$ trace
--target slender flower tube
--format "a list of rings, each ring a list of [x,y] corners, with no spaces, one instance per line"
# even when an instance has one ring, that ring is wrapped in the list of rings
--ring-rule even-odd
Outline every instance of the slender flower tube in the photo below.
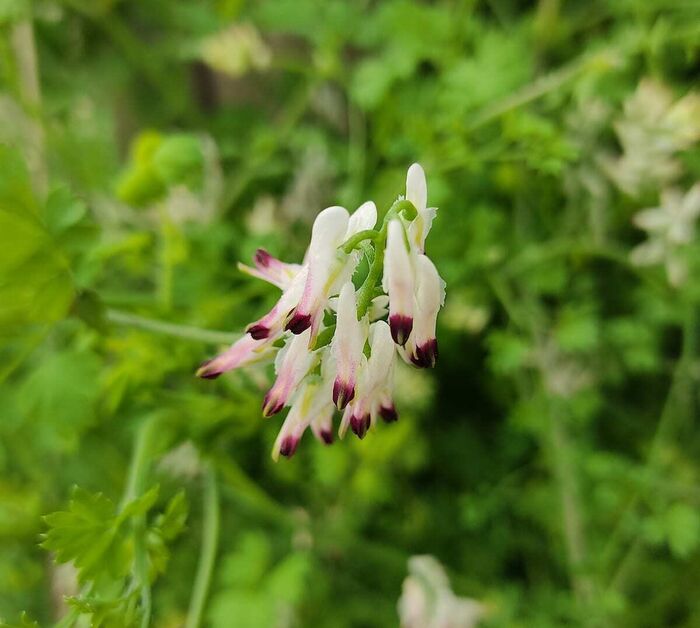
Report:
[[[329,288],[329,281],[338,252],[338,248],[343,241],[348,225],[348,211],[341,207],[333,206],[322,211],[315,220],[312,230],[312,236],[305,263],[307,274],[301,298],[285,326],[286,330],[298,335],[311,328],[310,341],[315,338]]]
[[[406,199],[412,202],[416,209],[418,214],[416,218],[408,227],[409,237],[413,245],[415,245],[420,253],[424,253],[424,246],[427,235],[430,230],[434,218],[437,212],[437,208],[427,208],[427,185],[424,170],[419,164],[414,163],[408,169],[406,183]]]
[[[212,359],[205,361],[196,372],[196,376],[206,379],[215,379],[225,372],[236,368],[253,364],[270,358],[274,353],[274,349],[269,342],[256,340],[246,334],[233,344],[228,350]]]
[[[268,313],[260,319],[252,323],[246,328],[246,332],[251,335],[254,339],[259,340],[270,338],[274,339],[282,333],[285,322],[290,311],[295,307],[299,300],[305,285],[308,271],[308,267],[302,267],[292,279],[278,301]]]
[[[417,283],[415,297],[415,315],[413,332],[406,346],[406,351],[411,361],[415,366],[433,368],[438,356],[438,348],[436,336],[436,321],[439,310],[444,305],[445,293],[445,284],[431,260],[426,255],[418,255],[415,260]]]
[[[291,407],[273,447],[272,457],[276,461],[280,455],[291,457],[296,450],[306,428],[310,426],[315,437],[326,446],[333,443],[332,422],[335,407],[330,400],[330,390],[332,381],[333,361],[330,351],[326,348],[321,359],[321,377],[316,375],[308,376],[301,385],[299,391],[294,397]]]
[[[376,423],[378,417],[382,417],[387,422],[395,421],[398,417],[391,395],[391,390],[393,386],[393,371],[396,351],[389,326],[383,321],[378,321],[370,326],[370,343],[371,351],[369,359],[361,361],[357,397],[346,407],[340,426],[340,434],[342,438],[349,427],[359,438],[363,438],[370,427]]]
[[[401,346],[405,345],[413,328],[413,308],[414,274],[409,251],[406,245],[404,228],[402,223],[398,218],[389,222],[384,265],[383,288],[389,295],[389,323],[393,340]]]
[[[275,362],[277,377],[273,385],[265,396],[263,404],[263,415],[268,417],[280,411],[288,402],[293,393],[310,370],[315,364],[318,358],[317,354],[308,350],[310,332],[308,330],[290,340],[277,355]]]
[[[249,266],[242,263],[238,263],[238,268],[243,272],[249,275],[266,281],[276,286],[284,291],[288,288],[294,278],[303,267],[298,264],[289,264],[281,261],[273,256],[264,249],[258,248],[254,256],[254,260],[255,268]]]
[[[334,381],[332,393],[333,401],[339,410],[343,410],[350,401],[354,398],[357,381],[357,373],[367,337],[367,318],[357,321],[357,309],[355,293],[355,289],[352,282],[347,282],[342,288],[338,301],[336,330],[331,346],[331,350],[337,366],[337,374]]]
[[[272,452],[272,457],[276,462],[280,455],[287,457],[291,457],[295,452],[298,446],[300,440],[310,421],[312,416],[310,411],[316,395],[316,386],[312,384],[305,384],[296,397],[275,441]]]

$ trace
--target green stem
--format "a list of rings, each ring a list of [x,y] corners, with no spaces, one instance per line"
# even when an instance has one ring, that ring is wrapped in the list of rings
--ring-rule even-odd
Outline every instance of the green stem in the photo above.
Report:
[[[209,464],[205,476],[204,511],[204,516],[201,551],[192,596],[190,602],[185,628],[200,628],[214,569],[218,544],[220,521],[219,497],[217,479],[213,465]]]
[[[27,136],[27,161],[31,176],[34,191],[41,199],[45,196],[48,186],[48,172],[45,155],[45,136],[41,118],[42,99],[39,73],[38,58],[32,20],[28,18],[19,22],[12,27],[10,40],[19,82],[18,89],[21,103],[28,115]]]
[[[122,500],[121,508],[144,493],[147,478],[150,466],[153,438],[159,421],[155,415],[144,421],[137,432],[135,440],[134,451],[130,465],[127,483]],[[146,525],[145,514],[134,518],[133,524],[134,538],[134,580],[138,583],[141,593],[141,609],[142,613],[141,628],[147,628],[150,624],[152,604],[150,581],[148,570],[148,553],[146,545]]]
[[[671,384],[646,458],[646,469],[652,468],[657,462],[661,446],[670,437],[674,427],[674,420],[680,412],[673,412],[678,409],[693,413],[692,403],[687,402],[687,397],[692,395],[692,361],[697,350],[698,338],[698,312],[695,306],[689,305],[683,328],[683,343],[681,353],[674,370]],[[610,581],[610,589],[614,591],[623,591],[629,578],[634,572],[634,568],[643,548],[641,540],[636,538],[622,558]],[[636,509],[641,498],[638,490],[632,497],[620,518],[603,553],[604,561],[609,560],[615,553],[616,546],[623,536],[623,527],[629,513]],[[678,399],[682,396],[686,397],[682,402]]]
[[[375,296],[375,288],[382,275],[384,260],[384,252],[386,245],[388,225],[391,220],[402,213],[407,220],[413,220],[417,215],[417,211],[412,202],[404,199],[399,199],[393,203],[381,219],[382,226],[378,232],[374,231],[374,257],[368,275],[358,292],[357,307],[359,320],[367,313],[372,300]]]
[[[549,436],[552,450],[554,475],[557,483],[561,505],[564,536],[568,560],[571,583],[576,597],[583,610],[591,602],[594,592],[593,581],[582,571],[586,566],[586,546],[575,462],[574,451],[566,425],[559,413],[549,409]]]
[[[612,49],[592,54],[587,53],[582,57],[561,68],[541,77],[500,101],[490,104],[474,115],[467,130],[472,131],[488,123],[513,110],[540,98],[548,93],[558,90],[578,77],[580,73],[595,67],[605,68],[616,66],[620,52]]]
[[[349,254],[362,242],[366,240],[375,240],[378,234],[378,232],[373,229],[369,229],[367,230],[363,230],[358,232],[346,240],[341,246],[344,253]]]
[[[108,309],[107,314],[108,321],[115,324],[133,327],[160,334],[212,344],[231,344],[239,339],[240,335],[230,333],[222,331],[208,330],[193,326],[181,325],[144,317],[124,312],[114,309]]]
[[[365,281],[358,292],[357,305],[357,312],[358,320],[362,319],[368,311],[371,302],[375,295],[375,286],[380,279],[383,271],[384,251],[386,244],[386,228],[382,227],[375,240],[374,258]]]

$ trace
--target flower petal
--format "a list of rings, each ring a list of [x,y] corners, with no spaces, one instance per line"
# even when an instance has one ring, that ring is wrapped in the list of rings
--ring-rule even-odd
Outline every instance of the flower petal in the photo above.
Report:
[[[246,334],[237,341],[225,352],[203,363],[196,372],[196,376],[206,379],[215,379],[223,373],[236,368],[252,364],[269,358],[275,351],[270,342],[257,340]]]
[[[318,354],[308,351],[310,330],[291,338],[276,359],[277,377],[273,385],[265,396],[263,404],[263,415],[267,417],[279,412],[288,402],[290,398],[308,372],[315,364],[318,358]]]
[[[360,206],[350,217],[345,235],[344,240],[361,231],[375,228],[377,220],[377,210],[374,201],[367,201]]]
[[[415,298],[415,320],[413,334],[407,347],[412,364],[421,367],[433,367],[437,359],[438,351],[435,329],[438,312],[444,303],[445,295],[445,284],[431,260],[426,255],[418,255],[415,260],[417,272],[417,286]]]
[[[284,290],[289,287],[293,279],[302,267],[297,264],[290,264],[283,262],[269,254],[265,249],[259,248],[256,252],[254,258],[255,268],[239,263],[238,268],[245,273],[268,282]]]
[[[343,207],[335,206],[323,210],[318,216],[313,226],[311,243],[307,255],[308,272],[302,296],[294,312],[285,327],[295,334],[299,334],[312,327],[310,342],[314,340],[322,315],[326,300],[338,266],[337,262],[338,248],[342,242],[348,223],[348,213]]]
[[[383,288],[389,294],[389,322],[393,338],[396,343],[403,346],[407,341],[413,326],[413,308],[414,272],[405,240],[405,234],[402,222],[396,218],[389,223],[384,266]]]
[[[354,398],[357,381],[357,374],[367,336],[367,320],[358,321],[355,289],[352,282],[347,282],[342,289],[338,300],[336,329],[331,346],[331,351],[335,359],[337,372],[333,386],[333,401],[339,410],[343,410],[348,403]]]
[[[406,181],[406,199],[410,201],[416,208],[420,212],[426,209],[427,205],[427,186],[425,174],[423,169],[418,163],[414,163],[408,169]]]

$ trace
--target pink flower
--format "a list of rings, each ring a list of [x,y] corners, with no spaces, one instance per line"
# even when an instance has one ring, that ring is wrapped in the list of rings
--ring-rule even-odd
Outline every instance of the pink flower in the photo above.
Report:
[[[225,372],[243,366],[251,365],[269,358],[275,353],[269,342],[256,340],[246,334],[233,344],[228,350],[212,359],[205,361],[196,372],[196,376],[206,379],[215,379]]]

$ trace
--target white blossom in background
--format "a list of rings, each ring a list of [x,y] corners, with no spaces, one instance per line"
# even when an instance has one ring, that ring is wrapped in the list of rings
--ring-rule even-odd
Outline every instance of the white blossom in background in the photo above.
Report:
[[[485,615],[485,606],[477,601],[455,595],[451,589],[448,578],[443,567],[434,557],[428,555],[412,556],[408,561],[409,574],[404,581],[401,596],[398,603],[398,611],[401,628],[474,628]]]
[[[200,47],[200,56],[203,62],[216,70],[234,77],[240,77],[252,70],[266,70],[272,63],[272,52],[265,42],[256,27],[249,23],[235,23],[203,40]]]
[[[609,160],[604,164],[609,175],[622,190],[631,195],[637,195],[645,190],[671,185],[682,173],[682,165],[676,154],[689,148],[700,139],[700,95],[691,92],[676,101],[669,87],[650,79],[641,80],[636,92],[625,101],[623,116],[613,125],[624,153],[618,158]]]
[[[338,431],[342,438],[349,427],[360,439],[381,420],[388,423],[398,420],[394,399],[394,366],[398,353],[411,366],[433,368],[438,356],[436,321],[445,296],[445,284],[423,247],[437,209],[427,207],[427,187],[422,166],[413,163],[407,174],[406,197],[399,197],[378,224],[377,209],[372,201],[365,202],[352,214],[338,205],[320,211],[313,225],[310,245],[301,264],[285,263],[259,248],[251,266],[240,264],[241,271],[276,286],[282,293],[270,311],[247,327],[246,334],[220,355],[202,364],[196,375],[209,380],[235,368],[274,360],[276,379],[263,400],[263,416],[271,416],[286,408],[290,408],[273,448],[273,458],[293,455],[307,427],[324,444],[332,443],[335,411],[343,412]],[[365,278],[355,274],[363,255],[367,257],[369,270]]]
[[[642,266],[664,264],[669,282],[675,286],[682,285],[687,275],[687,268],[682,253],[683,247],[693,241],[695,230],[695,223],[700,213],[700,182],[684,194],[679,189],[669,189],[662,192],[660,206],[642,210],[634,216],[633,221],[636,226],[648,233],[648,239],[631,251],[631,261],[636,265]]]

